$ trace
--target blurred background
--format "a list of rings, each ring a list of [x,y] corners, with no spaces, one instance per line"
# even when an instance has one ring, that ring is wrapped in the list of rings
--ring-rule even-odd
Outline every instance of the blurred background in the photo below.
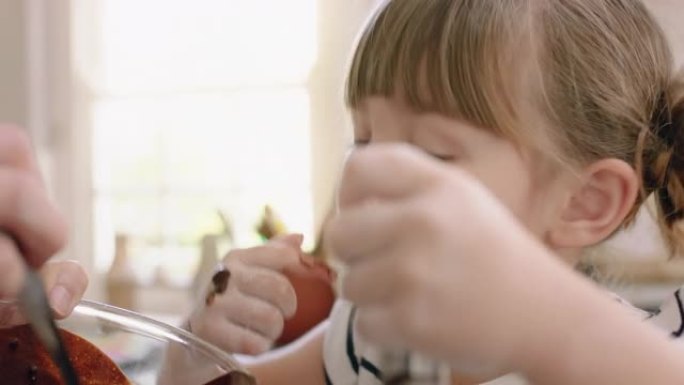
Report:
[[[208,270],[228,248],[257,245],[264,239],[256,232],[269,205],[273,222],[306,236],[305,248],[312,248],[330,202],[340,165],[352,137],[341,91],[349,54],[358,30],[379,0],[89,0],[0,0],[0,121],[18,123],[31,133],[53,196],[72,225],[71,242],[61,256],[81,261],[92,275],[88,298],[113,302],[142,312],[175,316],[186,311]],[[591,263],[607,277],[617,277],[624,294],[647,307],[666,289],[684,279],[684,270],[679,262],[669,262],[646,212],[632,231],[617,236],[609,246],[592,253]],[[645,0],[664,24],[680,58],[684,55],[684,30],[678,16],[684,14],[684,2],[677,0]]]
[[[217,243],[219,255],[231,247],[248,247],[262,242],[255,230],[268,204],[289,230],[306,234],[305,248],[311,248],[331,198],[340,162],[351,138],[342,99],[342,85],[350,48],[358,29],[376,1],[298,0],[196,0],[0,0],[0,43],[3,53],[0,65],[0,119],[25,126],[33,138],[52,193],[72,224],[71,244],[62,256],[80,260],[92,274],[89,298],[107,300],[107,274],[113,269],[137,289],[130,307],[150,311],[183,311],[186,295],[200,269],[203,238],[208,249]],[[118,267],[112,262],[123,253]]]

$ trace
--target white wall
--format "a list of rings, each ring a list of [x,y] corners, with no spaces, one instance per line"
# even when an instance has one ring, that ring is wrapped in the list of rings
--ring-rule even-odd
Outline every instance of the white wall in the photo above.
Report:
[[[28,116],[27,103],[28,99],[27,68],[27,56],[25,48],[25,27],[24,0],[0,0],[0,47],[2,54],[0,61],[0,122],[10,122],[24,126],[28,123]]]
[[[89,175],[87,138],[77,135],[75,127],[78,123],[71,117],[75,103],[71,51],[71,27],[70,22],[71,0],[0,0],[0,122],[13,122],[26,129],[33,139],[35,149],[50,192],[71,225],[70,243],[61,256],[79,260],[88,269],[91,265],[91,255],[90,239],[80,230],[92,225],[87,203],[90,196],[83,196],[90,191],[90,184],[81,180]],[[98,292],[98,284],[92,283],[90,288]],[[87,187],[78,189],[79,184]]]
[[[661,23],[664,29],[671,41],[677,60],[678,64],[684,64],[684,23],[681,22],[684,15],[684,1],[680,0],[644,0],[644,1]]]
[[[344,84],[352,50],[356,37],[369,13],[380,0],[319,0],[319,46],[320,57],[311,75],[312,137],[312,160],[313,192],[315,208],[315,226],[319,228],[332,204],[336,183],[341,171],[341,164],[347,148],[352,141],[352,133],[349,116],[344,103]]]

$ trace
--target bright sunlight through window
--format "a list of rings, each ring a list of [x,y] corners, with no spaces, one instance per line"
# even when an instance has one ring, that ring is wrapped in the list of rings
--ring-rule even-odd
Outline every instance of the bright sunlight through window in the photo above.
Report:
[[[135,266],[142,274],[150,274],[161,266],[172,277],[186,281],[193,273],[199,253],[199,241],[203,235],[220,233],[223,227],[218,212],[225,214],[231,222],[237,246],[249,246],[259,241],[253,229],[267,203],[273,207],[291,230],[312,234],[312,216],[308,76],[316,58],[316,0],[196,0],[99,0],[94,24],[95,42],[91,48],[94,64],[87,82],[92,95],[89,114],[91,118],[95,217],[96,268],[106,271],[112,259],[115,233],[129,234],[137,247],[131,251]]]

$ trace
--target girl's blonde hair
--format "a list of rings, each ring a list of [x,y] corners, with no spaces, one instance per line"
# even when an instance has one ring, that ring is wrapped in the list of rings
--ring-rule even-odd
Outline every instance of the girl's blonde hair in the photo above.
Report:
[[[347,102],[352,109],[369,96],[391,96],[400,93],[415,110],[434,112],[465,120],[526,146],[533,145],[545,153],[558,155],[563,163],[580,166],[602,158],[618,158],[630,164],[641,177],[641,193],[625,223],[630,223],[646,198],[655,194],[659,222],[672,252],[684,251],[684,233],[679,223],[684,217],[684,84],[675,74],[672,55],[663,32],[640,0],[389,0],[372,19],[362,35],[351,66],[347,87]]]

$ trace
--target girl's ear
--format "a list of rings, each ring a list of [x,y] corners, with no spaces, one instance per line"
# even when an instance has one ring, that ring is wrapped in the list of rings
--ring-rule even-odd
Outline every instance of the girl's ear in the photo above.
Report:
[[[619,228],[635,203],[639,190],[639,183],[635,172],[632,167],[625,162],[617,159],[603,159],[592,164],[583,171],[580,184],[562,208],[560,219],[547,234],[547,241],[552,248],[580,248],[597,244],[606,239]]]

